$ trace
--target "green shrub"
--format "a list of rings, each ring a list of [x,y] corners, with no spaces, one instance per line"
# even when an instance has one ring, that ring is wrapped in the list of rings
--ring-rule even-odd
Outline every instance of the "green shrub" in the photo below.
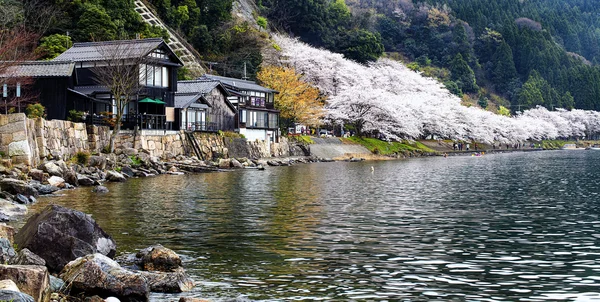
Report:
[[[74,157],[76,162],[81,165],[85,165],[84,166],[88,164],[90,156],[90,153],[86,152],[77,152]]]
[[[69,121],[76,122],[81,122],[84,120],[83,115],[84,117],[84,112],[82,111],[78,111],[73,109],[68,112],[67,120]]]
[[[259,16],[257,19],[257,23],[261,28],[266,29],[268,24],[267,19],[265,17]]]
[[[109,145],[107,145],[103,147],[101,152],[106,154],[110,153],[110,150]]]
[[[45,107],[42,105],[38,103],[33,103],[35,104],[31,104],[27,105],[26,110],[26,114],[28,118],[33,118],[44,117],[45,115]]]
[[[134,156],[133,155],[129,157],[132,161],[132,165],[135,166],[141,166],[143,162],[138,158],[140,157]]]

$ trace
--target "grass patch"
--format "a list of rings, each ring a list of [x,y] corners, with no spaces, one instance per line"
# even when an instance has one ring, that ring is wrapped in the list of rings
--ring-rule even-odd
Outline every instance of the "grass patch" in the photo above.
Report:
[[[411,153],[435,153],[437,152],[428,147],[417,141],[411,142],[407,141],[397,142],[388,142],[373,138],[362,138],[355,136],[344,139],[358,144],[363,146],[375,154],[386,155],[402,154]]]
[[[314,142],[311,136],[305,135],[289,135],[288,138],[293,141],[306,145],[314,144]]]
[[[554,140],[543,140],[542,143],[542,148],[546,150],[553,150],[560,149],[566,144],[572,144],[576,143],[574,141]]]
[[[143,162],[142,161],[142,160],[138,158],[140,157],[134,156],[130,156],[129,158],[131,159],[133,167],[134,166],[141,166]]]

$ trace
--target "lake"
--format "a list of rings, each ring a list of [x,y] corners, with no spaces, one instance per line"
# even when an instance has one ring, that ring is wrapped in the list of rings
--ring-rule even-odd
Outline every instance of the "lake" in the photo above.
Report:
[[[89,188],[67,191],[60,197],[43,198],[32,208],[33,212],[51,202],[88,212],[118,243],[118,253],[134,252],[158,242],[182,255],[185,268],[197,283],[195,291],[181,295],[221,300],[254,301],[326,300],[347,301],[450,301],[528,301],[600,299],[600,151],[547,151],[488,155],[480,157],[437,157],[390,161],[351,163],[320,163],[252,170],[180,176],[162,176],[108,185],[110,194],[92,194]],[[152,301],[176,301],[178,295],[152,294]]]

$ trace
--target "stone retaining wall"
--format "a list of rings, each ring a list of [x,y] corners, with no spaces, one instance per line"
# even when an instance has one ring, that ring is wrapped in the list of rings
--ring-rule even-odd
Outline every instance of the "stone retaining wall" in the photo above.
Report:
[[[100,153],[109,142],[111,131],[108,127],[100,126],[86,126],[85,124],[59,120],[29,119],[23,114],[0,115],[0,155],[4,158],[9,158],[13,164],[23,164],[33,166],[37,166],[42,158],[60,158],[68,160],[78,152]],[[300,148],[282,137],[279,143],[272,143],[260,141],[251,141],[241,138],[224,137],[217,134],[201,133],[193,133],[194,137],[200,147],[202,159],[207,160],[232,157],[239,158],[245,157],[255,159],[262,158],[295,156],[304,155]],[[181,155],[191,156],[195,155],[190,146],[185,134],[181,131],[160,131],[147,130],[136,132],[124,130],[115,142],[115,147],[120,149],[133,148],[163,159],[168,159]]]

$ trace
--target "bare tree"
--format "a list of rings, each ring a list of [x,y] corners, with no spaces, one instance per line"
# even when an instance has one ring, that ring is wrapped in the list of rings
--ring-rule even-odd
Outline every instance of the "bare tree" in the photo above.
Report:
[[[99,85],[106,86],[110,91],[112,95],[116,109],[115,123],[113,131],[110,138],[109,147],[110,152],[114,152],[114,142],[121,129],[121,125],[126,106],[138,95],[147,76],[145,68],[142,68],[147,61],[146,54],[152,49],[126,41],[113,41],[115,42],[97,43],[96,49],[98,53],[103,59],[96,63],[95,67],[91,68],[95,80]]]

